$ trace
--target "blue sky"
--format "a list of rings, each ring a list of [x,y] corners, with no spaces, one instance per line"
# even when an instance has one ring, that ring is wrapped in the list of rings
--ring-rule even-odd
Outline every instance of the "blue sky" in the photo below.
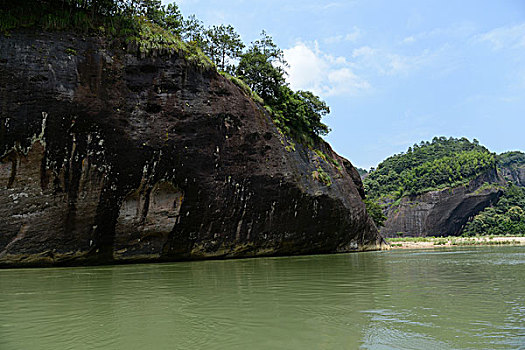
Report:
[[[283,50],[290,65],[288,80],[292,88],[312,90],[329,104],[332,113],[323,120],[333,129],[326,138],[335,150],[358,166],[368,168],[422,140],[431,140],[434,136],[475,137],[492,151],[525,150],[525,0],[461,0],[395,0],[298,1],[276,0],[178,0],[178,4],[185,17],[193,13],[207,25],[232,24],[246,43],[257,39],[261,30],[266,30]]]

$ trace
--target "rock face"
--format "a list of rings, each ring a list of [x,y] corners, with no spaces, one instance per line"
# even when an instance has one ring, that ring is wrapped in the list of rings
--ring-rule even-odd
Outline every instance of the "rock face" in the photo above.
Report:
[[[525,187],[525,164],[520,164],[510,167],[501,167],[501,172],[505,180],[513,182],[514,184],[518,186]]]
[[[205,71],[179,57],[139,58],[99,38],[80,37],[71,33],[49,34],[20,31],[0,40],[0,266],[114,263],[128,261],[166,261],[192,259],[341,252],[382,248],[384,242],[368,215],[361,199],[364,194],[358,173],[349,162],[336,155],[325,142],[319,146],[326,158],[298,144],[294,145],[278,132],[268,115],[232,83],[213,71]],[[332,184],[328,186],[325,175],[329,175]]]
[[[393,237],[399,234],[406,236],[452,236],[459,235],[462,228],[468,220],[485,208],[496,202],[503,192],[502,186],[504,182],[500,174],[495,169],[481,175],[465,186],[428,192],[420,195],[403,197],[399,204],[391,204],[386,211],[387,218],[385,226],[381,228],[381,233],[387,237]]]

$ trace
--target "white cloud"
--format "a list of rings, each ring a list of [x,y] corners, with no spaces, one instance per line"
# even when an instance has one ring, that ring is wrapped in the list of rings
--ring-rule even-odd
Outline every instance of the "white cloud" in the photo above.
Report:
[[[352,55],[355,61],[354,65],[371,70],[372,70],[381,75],[405,75],[417,70],[431,61],[438,53],[431,53],[427,50],[425,50],[419,55],[410,56],[393,53],[380,49],[373,48],[368,46],[364,46],[353,50]]]
[[[292,89],[297,90],[310,90],[323,97],[339,95],[352,95],[370,88],[370,84],[353,72],[351,63],[345,58],[340,56],[336,57],[323,53],[319,48],[316,41],[312,46],[302,42],[298,42],[294,47],[284,50],[284,57],[290,66],[287,70],[288,74],[288,81]]]
[[[329,37],[324,39],[324,42],[328,44],[334,44],[342,42],[355,42],[362,36],[362,32],[358,27],[354,26],[352,29],[352,31],[344,35],[342,35],[342,34]]]
[[[369,58],[377,53],[379,50],[371,48],[372,47],[366,46],[364,46],[353,50],[352,56],[355,58],[358,57],[362,56],[366,58]]]
[[[347,8],[355,5],[358,2],[355,0],[347,0],[343,1],[336,1],[326,2],[320,1],[316,3],[305,3],[298,6],[294,3],[283,2],[283,4],[287,4],[281,9],[285,11],[298,12],[303,12],[303,11],[316,13],[320,11],[330,11],[339,9],[343,8]]]
[[[415,42],[416,38],[415,40],[414,36],[411,36],[404,38],[402,42],[402,43],[407,44],[409,44]]]
[[[525,23],[521,23],[523,24],[512,26],[505,26],[494,29],[486,33],[477,36],[477,39],[480,41],[488,42],[494,50],[498,50],[504,48],[513,48],[513,49],[525,47]]]
[[[445,27],[438,27],[428,31],[414,33],[404,38],[399,43],[403,45],[412,44],[416,42],[422,44],[430,45],[435,45],[436,42],[444,42],[470,39],[471,36],[475,34],[477,27],[472,22],[461,22]]]
[[[330,2],[330,3],[319,5],[318,9],[319,8],[325,10],[327,9],[343,7],[344,5],[344,3],[340,2]]]

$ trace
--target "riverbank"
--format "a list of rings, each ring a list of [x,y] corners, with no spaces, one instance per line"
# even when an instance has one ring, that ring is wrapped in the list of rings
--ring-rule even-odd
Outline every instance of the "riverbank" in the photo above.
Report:
[[[392,249],[427,249],[444,247],[467,246],[483,246],[506,245],[513,245],[517,246],[521,245],[525,245],[525,236],[481,236],[479,237],[404,237],[387,239]]]

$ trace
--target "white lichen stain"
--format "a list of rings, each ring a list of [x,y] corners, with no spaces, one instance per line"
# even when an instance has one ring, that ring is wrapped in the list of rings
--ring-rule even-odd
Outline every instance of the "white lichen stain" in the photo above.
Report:
[[[23,192],[22,193],[18,193],[10,194],[8,197],[12,199],[15,203],[18,203],[18,199],[19,199],[23,197],[28,198],[28,194]]]

